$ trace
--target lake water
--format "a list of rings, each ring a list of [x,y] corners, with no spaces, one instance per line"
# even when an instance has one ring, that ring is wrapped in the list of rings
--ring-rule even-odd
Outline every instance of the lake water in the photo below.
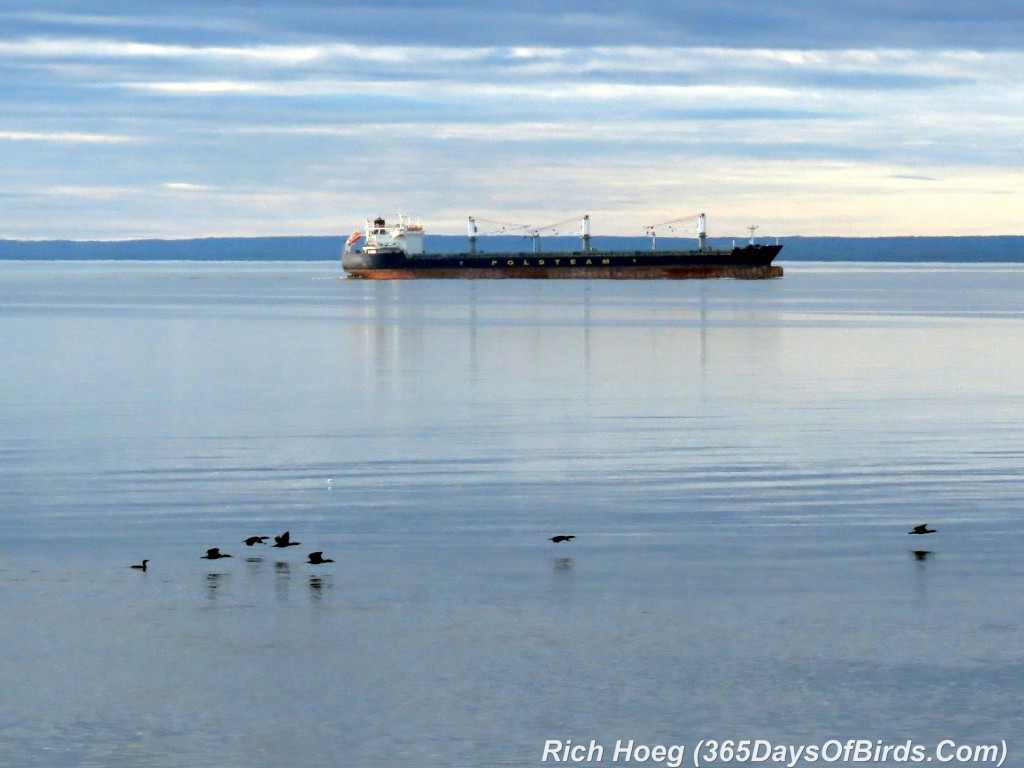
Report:
[[[984,764],[963,747],[1006,743],[1006,766],[1024,763],[1024,270],[1006,265],[786,264],[786,277],[773,281],[345,281],[336,263],[0,263],[0,766],[413,766],[427,768],[554,765],[550,743],[604,747],[589,765],[669,765],[672,759],[614,752],[616,742],[683,747],[687,766],[702,739],[705,766],[741,764],[709,755],[706,740],[801,746],[865,740],[875,748],[914,742],[941,765]],[[302,545],[284,549],[241,544],[246,536],[287,531]],[[234,555],[215,562],[200,558],[210,546]],[[911,526],[928,522],[938,533],[908,537]],[[336,563],[306,564],[315,549]],[[895,754],[858,764],[895,765]]]

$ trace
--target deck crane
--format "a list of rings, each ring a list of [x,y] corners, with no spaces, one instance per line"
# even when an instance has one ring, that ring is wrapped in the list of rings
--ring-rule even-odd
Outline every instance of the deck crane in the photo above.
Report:
[[[476,240],[478,236],[502,234],[509,234],[522,230],[531,237],[533,253],[539,252],[540,233],[550,231],[557,236],[566,225],[580,221],[579,216],[545,225],[536,227],[526,224],[521,224],[492,220],[476,217],[468,217],[468,227],[469,253],[476,253]],[[582,220],[581,235],[583,242],[583,250],[587,253],[590,249],[590,226],[589,215],[584,215]],[[496,228],[486,232],[480,233],[477,228],[478,223],[488,224]]]
[[[470,216],[468,219],[468,229],[469,253],[476,253],[476,241],[478,236],[482,236],[501,234],[505,234],[527,229],[530,225],[505,222]],[[484,233],[480,233],[477,228],[477,222],[497,228]]]
[[[574,224],[581,221],[579,215],[574,217],[542,226],[530,229],[530,234],[533,240],[533,253],[539,252],[539,241],[540,233],[549,231],[556,236],[566,233],[565,229],[567,225]],[[589,215],[583,215],[580,228],[580,232],[583,243],[583,252],[590,252],[590,224]]]
[[[651,249],[656,251],[657,229],[666,228],[671,232],[676,231],[678,225],[684,223],[692,223],[696,218],[697,222],[696,230],[698,238],[698,247],[701,252],[706,251],[706,217],[704,213],[692,214],[682,217],[652,225],[646,226],[646,234],[651,238],[652,244]],[[692,226],[681,230],[687,232],[694,232]]]

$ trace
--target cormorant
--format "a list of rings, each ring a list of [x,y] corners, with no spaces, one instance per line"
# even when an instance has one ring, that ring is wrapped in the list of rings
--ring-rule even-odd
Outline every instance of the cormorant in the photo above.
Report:
[[[921,524],[916,526],[915,526],[913,530],[909,531],[908,530],[908,534],[927,534],[936,532],[936,529],[931,529],[927,527],[927,524]]]
[[[336,561],[330,559],[326,559],[322,557],[322,551],[317,551],[309,553],[309,557],[307,562],[310,564],[318,564],[331,563]]]
[[[206,554],[200,559],[208,559],[212,560],[229,557],[232,557],[232,555],[220,552],[218,547],[208,549]]]
[[[298,546],[302,542],[294,542],[290,541],[290,532],[287,531],[282,534],[274,537],[275,541],[274,547],[283,548],[291,546]]]
[[[269,536],[250,536],[243,542],[248,546],[252,546],[258,543],[262,545]]]
[[[549,538],[549,540],[555,543],[565,542],[573,540],[575,537],[575,535],[557,535]]]
[[[137,569],[143,571],[147,571],[148,559],[144,559],[140,564],[134,564],[130,566],[133,569]]]

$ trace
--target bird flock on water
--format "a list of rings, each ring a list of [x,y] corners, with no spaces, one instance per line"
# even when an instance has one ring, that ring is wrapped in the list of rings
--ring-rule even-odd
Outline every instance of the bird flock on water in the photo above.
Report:
[[[274,536],[275,543],[271,546],[277,548],[284,548],[301,545],[301,542],[290,540],[290,531]],[[335,562],[335,560],[323,557],[323,551],[309,552],[307,563],[316,565]],[[218,546],[209,549],[201,559],[214,560],[233,556],[230,554],[221,552]],[[250,547],[259,544],[264,544],[269,536],[250,536],[242,542]]]
[[[301,542],[291,540],[289,530],[274,537],[274,544],[270,547],[279,548],[286,548],[301,545]],[[308,554],[307,564],[318,565],[334,563],[333,559],[323,557],[323,551],[313,551]],[[230,553],[221,552],[219,547],[213,547],[208,549],[201,559],[214,560],[233,557]],[[264,546],[270,537],[262,535],[252,535],[241,542],[250,547],[260,544]],[[929,528],[927,523],[914,526],[907,535],[922,535],[936,533],[937,529]],[[557,544],[571,542],[577,537],[573,534],[558,534],[547,538],[551,542]],[[132,569],[139,570],[144,572],[148,570],[149,559],[143,559],[141,563],[130,565]],[[919,550],[914,553],[917,559],[925,559],[930,552]]]
[[[286,531],[273,537],[275,543],[271,546],[277,548],[284,548],[301,545],[301,542],[291,540],[290,531]],[[323,550],[309,552],[307,563],[313,565],[319,565],[336,562],[334,560],[323,556]],[[222,552],[219,547],[210,547],[200,559],[215,560],[234,557],[230,553]],[[265,544],[269,536],[254,535],[247,538],[241,542],[250,547],[259,544]],[[148,570],[149,559],[143,559],[140,564],[131,564],[130,568],[144,572]]]
[[[284,533],[274,536],[274,544],[269,546],[275,548],[284,548],[301,545],[301,542],[291,540],[290,531],[285,531]],[[310,552],[306,563],[312,565],[320,565],[336,562],[332,559],[323,557],[323,550]],[[221,551],[219,547],[213,547],[208,549],[200,559],[211,560],[216,560],[233,557],[233,555]],[[260,544],[265,545],[270,536],[254,535],[243,540],[244,545],[251,547]],[[575,535],[563,535],[550,536],[549,541],[556,543],[569,542],[576,538]],[[144,559],[138,564],[134,564],[129,567],[144,572],[148,570],[149,559]]]

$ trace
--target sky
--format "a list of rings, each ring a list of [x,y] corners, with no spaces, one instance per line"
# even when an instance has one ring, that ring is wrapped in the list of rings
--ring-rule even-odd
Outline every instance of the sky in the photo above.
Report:
[[[536,226],[590,214],[594,235],[643,235],[646,226],[706,212],[711,236],[741,236],[754,223],[767,236],[995,235],[1024,233],[1024,13],[1018,0],[649,0],[512,0],[503,4],[468,0],[394,0],[384,3],[337,0],[3,0],[0,17],[0,238],[99,240],[282,235],[346,235],[370,217],[406,211],[436,234],[464,233],[466,217]]]

